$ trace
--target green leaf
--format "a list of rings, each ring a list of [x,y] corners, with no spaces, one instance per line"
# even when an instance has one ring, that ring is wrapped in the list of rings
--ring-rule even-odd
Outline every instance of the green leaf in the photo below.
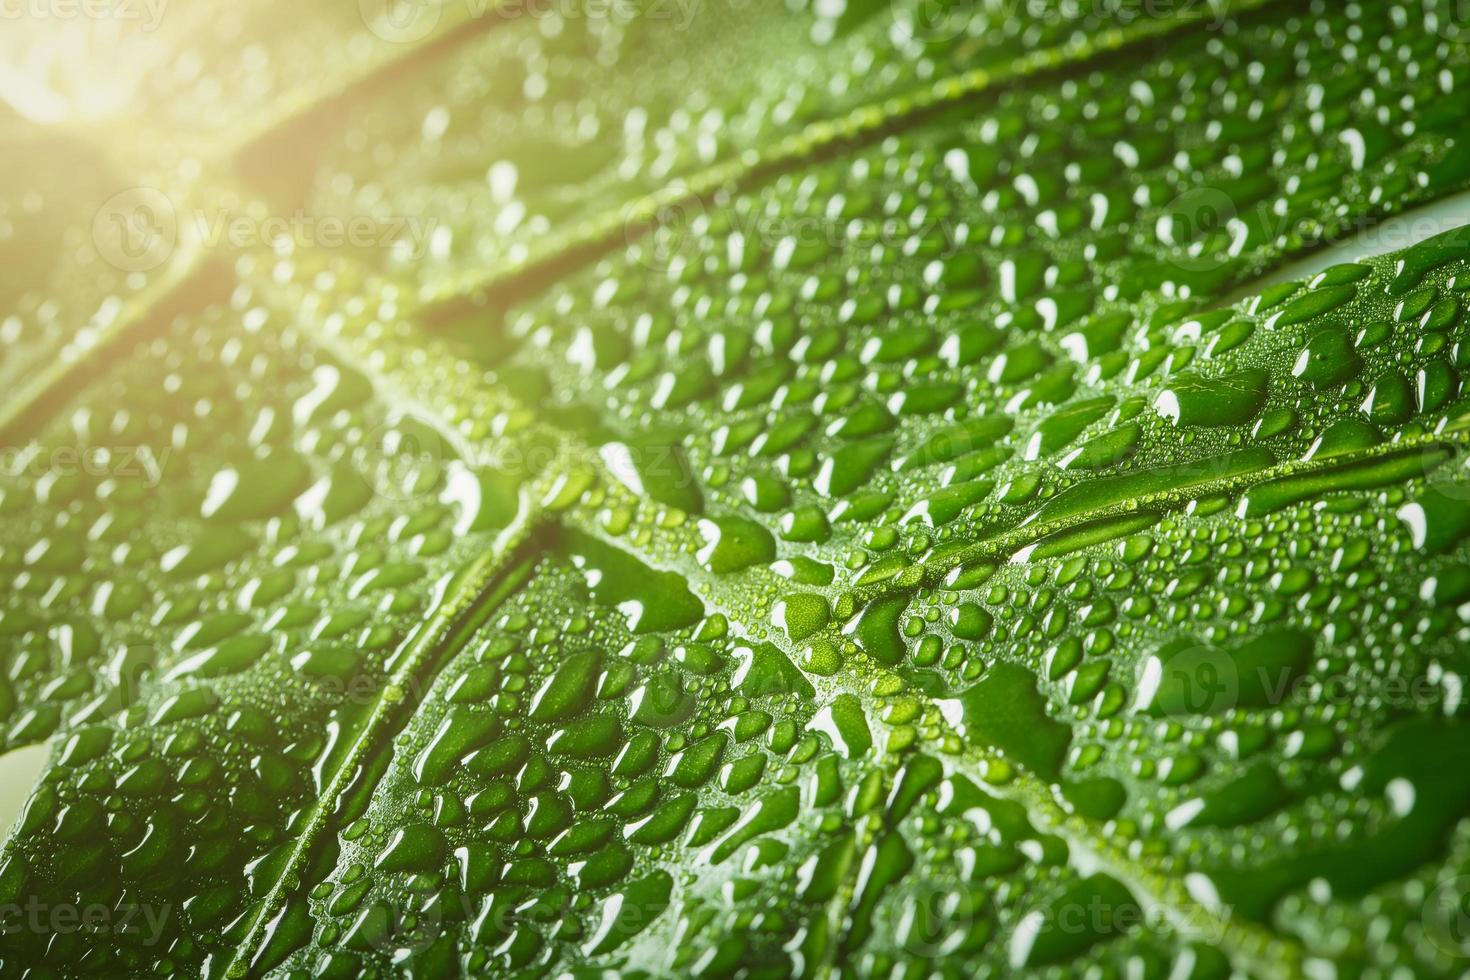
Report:
[[[179,71],[108,111],[108,165],[92,196],[138,178],[181,215],[310,215],[289,241],[217,240],[190,222],[154,267],[98,274],[117,241],[91,238],[88,194],[67,201],[65,169],[22,173],[0,212],[36,236],[5,295],[6,471],[0,486],[0,735],[9,749],[50,740],[51,760],[0,857],[5,970],[20,975],[822,975],[1451,973],[1462,967],[1470,733],[1463,719],[1470,513],[1464,396],[1470,233],[1463,229],[1300,281],[1256,285],[1285,259],[1466,187],[1465,54],[1450,10],[1250,4],[1146,16],[924,3],[749,6],[729,2],[606,13],[428,7],[389,38],[371,12],[304,11],[293,33],[274,2],[248,7],[239,21],[164,20],[148,52]],[[1,80],[4,143],[35,160],[85,160],[86,86],[35,94],[49,72],[29,62]],[[328,218],[369,215],[391,234],[342,247],[311,237]],[[182,67],[202,51],[222,54],[195,85]]]

